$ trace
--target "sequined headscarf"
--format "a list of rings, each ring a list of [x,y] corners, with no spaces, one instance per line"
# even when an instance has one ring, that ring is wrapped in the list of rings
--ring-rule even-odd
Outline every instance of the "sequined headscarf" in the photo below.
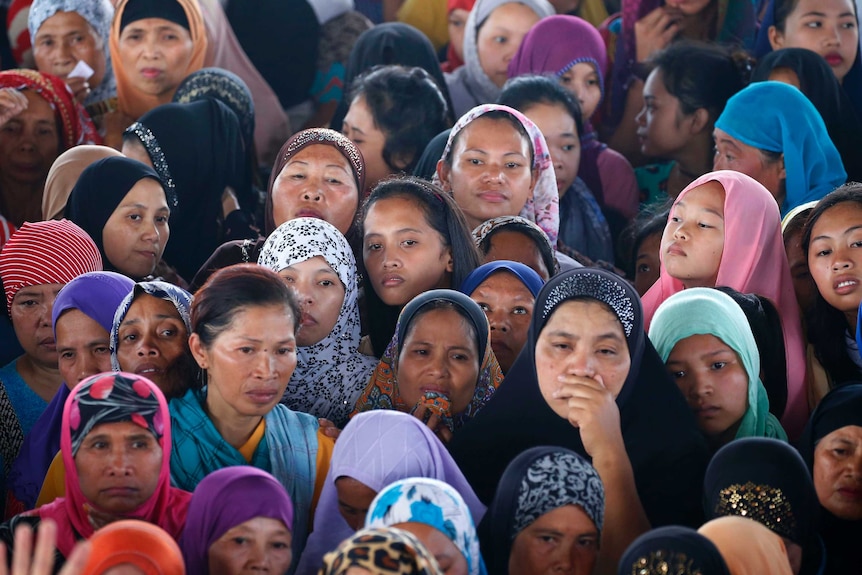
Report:
[[[620,559],[617,575],[731,575],[717,547],[708,539],[691,528],[678,526],[669,526],[654,529],[638,537],[628,548]]]

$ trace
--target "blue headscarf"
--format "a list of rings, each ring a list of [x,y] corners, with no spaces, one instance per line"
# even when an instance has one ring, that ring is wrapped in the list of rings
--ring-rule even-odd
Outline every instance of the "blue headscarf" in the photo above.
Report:
[[[830,138],[822,117],[810,101],[795,87],[780,82],[769,81],[752,84],[729,99],[723,112],[716,122],[715,127],[746,144],[759,149],[784,154],[786,196],[780,208],[783,215],[800,204],[819,199],[846,182],[846,175],[840,155]]]
[[[513,274],[526,286],[535,298],[544,284],[542,278],[532,269],[522,263],[506,260],[497,260],[482,265],[469,274],[462,284],[459,291],[469,296],[474,292],[477,287],[493,274],[499,271],[504,270]]]

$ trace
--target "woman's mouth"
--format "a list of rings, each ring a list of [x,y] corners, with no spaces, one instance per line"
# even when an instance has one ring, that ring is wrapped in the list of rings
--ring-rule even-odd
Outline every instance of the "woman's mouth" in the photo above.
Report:
[[[824,58],[828,64],[832,67],[836,67],[841,65],[845,62],[843,57],[840,53],[832,52],[825,55]]]
[[[849,295],[855,291],[859,284],[859,280],[855,278],[846,276],[837,278],[833,283],[833,289],[836,294],[841,295]]]
[[[399,286],[405,282],[404,278],[398,275],[394,274],[387,274],[389,275],[384,275],[380,282],[383,287],[395,287]]]

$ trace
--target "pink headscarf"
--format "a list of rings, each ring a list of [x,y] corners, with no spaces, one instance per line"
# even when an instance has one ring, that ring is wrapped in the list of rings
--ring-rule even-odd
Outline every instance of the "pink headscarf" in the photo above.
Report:
[[[725,230],[725,241],[717,276],[716,286],[727,286],[744,293],[754,293],[768,298],[775,306],[781,318],[784,337],[787,371],[787,403],[781,422],[791,440],[798,437],[808,418],[806,389],[805,341],[781,232],[781,220],[778,206],[773,196],[757,181],[744,174],[727,170],[708,173],[695,180],[682,191],[674,202],[674,206],[691,190],[710,181],[717,181],[725,190],[724,214]],[[672,295],[684,289],[682,282],[669,275],[664,264],[664,254],[660,253],[661,267],[659,279],[642,298],[647,329],[658,306]]]

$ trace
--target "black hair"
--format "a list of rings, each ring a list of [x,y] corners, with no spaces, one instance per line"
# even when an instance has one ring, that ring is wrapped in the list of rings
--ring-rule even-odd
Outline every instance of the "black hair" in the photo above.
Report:
[[[386,136],[382,156],[387,166],[395,173],[412,173],[424,149],[434,136],[450,127],[448,119],[448,108],[443,95],[432,77],[423,68],[390,65],[376,67],[354,79],[351,90],[350,101],[363,97],[376,125]]]
[[[557,79],[551,76],[543,75],[523,75],[511,79],[506,82],[498,99],[497,103],[523,112],[536,104],[561,105],[575,121],[579,137],[583,132],[583,120],[581,108],[577,99],[559,83]]]
[[[550,277],[554,276],[559,270],[555,252],[548,238],[541,230],[528,225],[514,221],[507,224],[495,228],[486,234],[478,244],[478,249],[483,256],[487,255],[491,248],[491,241],[494,236],[501,232],[512,232],[519,233],[528,237],[535,244],[539,251],[543,262],[547,270]]]
[[[673,198],[668,198],[668,200],[659,204],[642,209],[637,215],[623,230],[619,239],[617,256],[619,263],[629,279],[634,280],[636,273],[636,265],[637,255],[641,245],[647,238],[657,233],[662,233],[667,224],[670,208],[673,202]]]
[[[531,171],[533,170],[534,152],[530,135],[517,117],[504,110],[492,110],[474,119],[487,119],[495,121],[500,121],[509,123],[528,144],[530,151],[530,161]],[[470,124],[468,124],[453,137],[448,151],[443,158],[444,163],[451,167],[453,161],[454,151],[461,136]]]
[[[797,233],[803,232],[806,226],[806,222],[814,207],[810,207],[799,212],[791,219],[786,224],[782,232],[785,248],[787,247],[787,243],[790,238]]]

